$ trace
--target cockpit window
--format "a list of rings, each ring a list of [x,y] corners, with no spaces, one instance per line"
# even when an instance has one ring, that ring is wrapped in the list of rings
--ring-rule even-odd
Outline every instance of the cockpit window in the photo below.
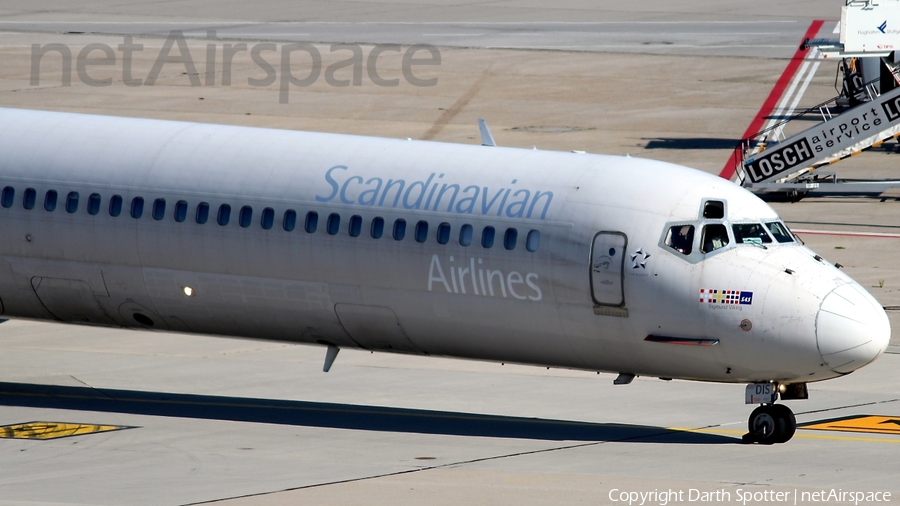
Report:
[[[765,224],[778,243],[791,243],[795,241],[791,234],[784,225],[780,222],[768,222]]]
[[[736,242],[739,244],[756,244],[771,243],[772,239],[768,234],[762,224],[754,223],[748,224],[735,224],[732,226]]]
[[[721,224],[712,224],[704,226],[701,241],[701,251],[704,253],[708,253],[724,247],[729,244],[729,240],[726,226]]]
[[[724,219],[724,203],[721,201],[710,200],[705,202],[703,213],[703,219]]]
[[[692,247],[694,236],[694,225],[678,225],[670,228],[666,236],[665,243],[668,246],[681,254],[688,255],[692,252]]]

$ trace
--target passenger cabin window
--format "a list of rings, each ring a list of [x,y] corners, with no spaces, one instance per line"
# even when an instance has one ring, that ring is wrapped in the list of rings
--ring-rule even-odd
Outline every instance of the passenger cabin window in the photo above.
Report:
[[[55,210],[57,203],[58,195],[55,190],[49,190],[45,195],[44,208],[46,211],[51,212]]]
[[[704,226],[701,241],[701,252],[708,253],[724,247],[729,244],[729,240],[726,227],[722,224],[712,224]]]
[[[448,223],[442,223],[438,226],[437,235],[437,243],[444,245],[448,243],[450,239],[451,231],[451,225]]]
[[[152,218],[157,221],[163,220],[165,213],[166,203],[165,199],[159,198],[154,201],[152,209]]]
[[[268,230],[272,228],[274,224],[274,215],[275,217],[274,209],[270,208],[265,208],[262,213],[261,218],[261,226],[264,230]]]
[[[137,219],[142,217],[144,203],[144,199],[141,197],[136,197],[132,200],[130,212],[132,218]]]
[[[102,199],[100,194],[96,193],[92,193],[89,197],[88,201],[87,210],[90,215],[95,215],[99,214],[101,207]]]
[[[397,219],[394,223],[393,229],[392,236],[395,240],[400,241],[404,239],[406,230],[406,221],[402,219]]]
[[[221,226],[226,226],[230,221],[230,215],[231,209],[230,205],[226,204],[222,204],[219,208],[217,215],[217,223]]]
[[[665,242],[667,246],[684,255],[688,255],[692,252],[692,248],[694,237],[694,225],[678,225],[670,228],[666,236]]]
[[[721,201],[710,200],[705,202],[703,213],[703,219],[724,219],[724,203]]]
[[[772,235],[778,243],[790,243],[794,242],[792,235],[782,223],[778,222],[767,222],[766,225]]]
[[[326,232],[330,235],[335,235],[339,232],[340,222],[340,215],[336,213],[329,214],[326,224]]]
[[[762,224],[756,223],[750,224],[735,224],[732,226],[736,242],[739,244],[758,244],[771,243],[772,239],[768,234]]]
[[[187,216],[188,208],[188,204],[185,200],[181,200],[176,203],[175,208],[174,217],[175,221],[180,223],[185,221]]]
[[[530,252],[535,252],[538,250],[540,241],[540,232],[537,230],[531,230],[528,234],[526,240],[526,250]]]
[[[239,225],[243,228],[248,228],[252,223],[252,206],[244,206],[240,209],[239,216]]]
[[[76,212],[78,208],[79,194],[76,192],[69,192],[66,199],[65,208],[68,213],[72,214]]]
[[[317,229],[318,219],[318,214],[315,212],[308,212],[306,216],[304,226],[304,230],[308,233],[315,233]]]
[[[417,222],[415,229],[415,238],[416,242],[423,243],[427,240],[428,228],[428,224],[425,220]]]
[[[23,209],[30,210],[34,208],[36,203],[36,190],[33,188],[27,188],[24,193],[23,198]]]
[[[382,237],[384,232],[384,220],[380,217],[375,217],[372,222],[370,233],[372,238],[378,239]]]
[[[13,204],[15,195],[15,191],[13,187],[8,186],[3,189],[2,194],[2,198],[0,198],[0,204],[5,208],[10,208]]]
[[[484,248],[490,248],[493,246],[495,237],[495,231],[494,227],[488,226],[483,229],[481,244]]]
[[[511,250],[515,249],[517,242],[517,230],[514,228],[508,228],[504,235],[504,248],[507,250]]]
[[[472,244],[473,232],[473,227],[468,224],[464,224],[460,229],[459,240],[461,246],[467,247]]]
[[[297,214],[295,210],[290,209],[285,211],[283,218],[282,226],[284,231],[290,232],[295,229],[296,225]],[[307,226],[307,232],[311,232]],[[307,217],[307,225],[309,220],[309,217]],[[313,227],[313,231],[315,230]]]
[[[362,226],[362,217],[358,215],[355,215],[350,218],[349,223],[349,228],[348,232],[351,237],[357,237],[361,234]]]
[[[123,198],[119,195],[113,195],[110,200],[109,209],[109,214],[113,217],[117,217],[121,215],[123,207]]]
[[[209,216],[209,204],[205,202],[200,202],[197,207],[195,221],[199,224],[203,224],[207,223]]]

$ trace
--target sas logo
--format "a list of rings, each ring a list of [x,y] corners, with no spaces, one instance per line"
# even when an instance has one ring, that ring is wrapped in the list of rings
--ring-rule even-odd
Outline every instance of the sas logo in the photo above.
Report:
[[[753,293],[748,291],[728,290],[704,289],[700,289],[700,303],[728,305],[752,305]]]

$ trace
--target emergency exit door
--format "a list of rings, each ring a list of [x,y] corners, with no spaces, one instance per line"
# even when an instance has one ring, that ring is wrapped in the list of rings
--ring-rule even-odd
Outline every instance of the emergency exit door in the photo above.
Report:
[[[590,275],[592,295],[595,304],[605,306],[622,307],[625,303],[623,289],[624,263],[627,241],[626,234],[619,232],[608,232],[604,231],[596,234],[593,240],[591,255]]]

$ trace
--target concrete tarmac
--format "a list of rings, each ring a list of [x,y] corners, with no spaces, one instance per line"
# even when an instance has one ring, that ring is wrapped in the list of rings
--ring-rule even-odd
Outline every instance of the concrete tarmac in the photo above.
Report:
[[[433,358],[407,357],[342,350],[330,373],[322,373],[323,348],[185,335],[163,334],[12,321],[2,324],[0,424],[45,421],[124,426],[123,430],[50,440],[0,440],[0,504],[184,504],[210,501],[231,504],[613,504],[619,491],[682,490],[704,491],[753,492],[807,492],[836,489],[900,493],[895,477],[900,436],[801,429],[789,444],[766,447],[740,444],[750,407],[743,405],[743,385],[705,384],[642,378],[627,386],[612,386],[613,375]],[[811,400],[788,402],[802,424],[866,413],[900,419],[900,355],[890,354],[846,378],[811,385]]]
[[[0,31],[109,35],[152,35],[164,37],[175,29],[193,38],[213,37],[217,40],[379,44],[430,44],[445,47],[544,50],[694,55],[791,57],[808,24],[797,20],[715,21],[615,21],[593,22],[374,22],[358,23],[336,22],[307,22],[237,23],[225,21],[121,22],[78,21],[44,22],[14,21],[0,22]]]
[[[0,439],[0,504],[298,504],[623,504],[621,493],[651,493],[677,493],[668,504],[853,504],[822,500],[829,492],[900,493],[896,480],[900,414],[900,337],[885,357],[846,378],[810,385],[811,400],[788,402],[802,424],[867,415],[880,417],[839,422],[836,431],[801,428],[789,444],[766,447],[739,444],[752,406],[743,405],[743,387],[639,378],[629,386],[612,386],[612,375],[342,350],[331,373],[321,373],[325,349],[252,341],[11,321],[0,324],[0,425],[38,421],[71,423],[61,433],[100,424],[122,429],[44,440]],[[11,0],[0,7],[0,106],[477,143],[477,117],[485,117],[500,145],[639,156],[675,162],[718,174],[813,19],[829,19],[819,35],[830,36],[841,5],[822,2],[586,2],[423,3],[363,2],[219,2],[188,0],[174,4]],[[900,328],[900,273],[896,237],[845,234],[900,234],[896,199],[813,199],[773,205],[809,246],[859,280],[888,309],[894,328]],[[439,45],[441,65],[418,69],[420,78],[437,78],[436,86],[415,86],[403,79],[401,53],[383,55],[377,63],[381,77],[400,79],[398,86],[377,86],[366,73],[359,86],[334,86],[322,78],[309,86],[289,88],[288,103],[280,103],[279,82],[255,87],[248,80],[265,76],[247,52],[235,54],[227,85],[220,58],[225,44],[294,40],[318,41],[324,69],[347,56],[330,50],[331,42],[427,42]],[[46,55],[33,84],[32,45],[65,44],[75,56],[89,44],[107,45],[117,56],[115,65],[89,67],[89,78],[110,80],[109,86],[88,85],[72,65],[70,86],[59,54]],[[896,177],[895,142],[832,166],[849,177]],[[182,26],[195,68],[166,63],[153,83],[147,82],[171,26]],[[834,64],[827,61],[811,79],[799,107],[816,104],[834,95]],[[129,32],[144,48],[135,54],[128,87],[119,46]],[[214,43],[220,62],[206,86],[205,54]],[[853,423],[881,432],[853,432]],[[310,67],[301,61],[293,70],[298,75]],[[205,38],[209,27],[217,30],[216,41]],[[350,79],[351,68],[335,76]]]
[[[737,2],[733,1],[689,0],[678,2],[666,2],[658,0],[635,0],[627,2],[596,2],[581,0],[565,0],[551,3],[523,0],[460,2],[456,0],[433,0],[418,2],[403,2],[395,0],[270,0],[254,3],[232,0],[181,0],[177,2],[122,2],[111,0],[95,0],[73,4],[65,0],[6,0],[0,7],[0,16],[9,21],[117,21],[138,22],[218,20],[244,22],[298,22],[317,21],[340,22],[526,22],[689,21],[774,21],[794,20],[805,23],[815,19],[840,19],[840,3],[815,0]]]

